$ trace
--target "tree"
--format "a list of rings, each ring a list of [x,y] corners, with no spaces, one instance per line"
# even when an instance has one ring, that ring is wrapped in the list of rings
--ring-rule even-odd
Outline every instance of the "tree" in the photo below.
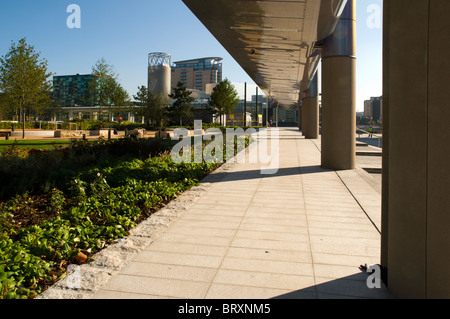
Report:
[[[115,107],[117,113],[122,113],[126,111],[127,110],[130,103],[130,97],[127,91],[123,88],[121,84],[115,81],[115,83],[111,98],[112,103]]]
[[[0,92],[0,119],[3,120],[5,119],[7,115],[10,111],[7,106],[8,106],[7,102],[6,101],[6,96],[5,94]]]
[[[47,109],[47,113],[46,111],[47,116],[51,119],[55,119],[57,118],[57,114],[61,114],[62,112],[62,107],[63,107],[59,100],[54,97],[54,92],[52,91],[49,98],[50,98],[50,102],[51,101]]]
[[[159,127],[163,126],[167,118],[167,106],[169,105],[169,101],[167,97],[165,97],[161,92],[156,94],[154,93],[149,93],[149,103],[148,101],[149,109],[149,113],[150,117],[155,125]]]
[[[193,116],[191,103],[194,99],[190,97],[192,91],[187,90],[187,88],[183,82],[179,81],[174,89],[174,93],[169,95],[169,97],[175,100],[172,105],[168,110],[171,115],[179,119],[181,127],[183,125],[182,123],[183,117]]]
[[[143,107],[147,105],[148,101],[148,97],[149,93],[148,89],[144,86],[140,86],[139,88],[138,86],[138,91],[133,97],[135,100],[137,105]]]
[[[156,94],[150,93],[145,86],[140,86],[136,95],[132,97],[137,101],[137,105],[140,106],[138,113],[145,118],[146,125],[150,125],[152,123],[157,126],[162,126],[163,122],[166,118],[167,114],[166,106],[168,105],[168,100],[164,97],[162,93]]]
[[[141,116],[143,116],[147,125],[149,125],[151,120],[149,115],[149,93],[148,89],[144,86],[140,86],[139,88],[138,86],[138,92],[133,97],[136,102],[136,104],[139,108],[137,113]]]
[[[130,99],[128,92],[123,88],[121,84],[117,83],[115,83],[115,86],[112,95],[112,104],[116,106],[124,106],[128,104]]]
[[[44,59],[40,59],[40,53],[36,52],[34,46],[28,45],[24,37],[17,44],[13,42],[7,54],[0,58],[0,89],[5,95],[8,104],[20,111],[23,123],[23,138],[25,138],[25,118],[26,110],[33,108],[36,110],[50,103],[50,92],[52,85],[48,79],[52,74],[47,72],[48,62]]]
[[[99,105],[99,114],[101,117],[102,106],[107,106],[109,111],[109,120],[111,120],[111,107],[115,90],[117,86],[117,76],[112,65],[108,64],[104,58],[100,58],[92,68],[91,74],[93,75],[93,79],[88,84],[88,98],[92,105]]]
[[[238,97],[238,93],[234,87],[228,79],[225,79],[217,84],[214,88],[211,94],[210,103],[215,113],[217,113],[221,118],[221,125],[222,123],[222,116],[228,114],[232,113],[237,105],[238,105],[240,101]]]

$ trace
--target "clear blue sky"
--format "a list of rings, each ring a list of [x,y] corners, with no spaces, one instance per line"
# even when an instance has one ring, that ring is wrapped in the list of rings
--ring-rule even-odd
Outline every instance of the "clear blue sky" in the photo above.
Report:
[[[224,58],[224,76],[233,82],[253,82],[234,60],[180,0],[124,0],[16,0],[0,2],[0,56],[6,54],[12,41],[16,42],[25,36],[28,43],[33,45],[49,63],[49,71],[58,75],[90,73],[92,67],[99,58],[103,57],[114,66],[121,82],[130,95],[135,94],[138,86],[147,84],[147,57],[149,52],[166,52],[171,54],[174,61],[207,56],[218,56]],[[381,28],[368,28],[366,21],[369,16],[367,6],[374,4],[381,7],[382,0],[357,0],[358,28],[358,110],[362,110],[363,100],[381,94]],[[65,11],[71,3],[79,5],[81,9],[81,29],[69,29],[65,23],[70,14]]]

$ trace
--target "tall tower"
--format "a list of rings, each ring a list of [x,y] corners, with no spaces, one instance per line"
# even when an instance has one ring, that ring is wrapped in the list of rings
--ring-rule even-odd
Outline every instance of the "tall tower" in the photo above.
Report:
[[[171,92],[171,56],[166,53],[154,52],[156,53],[150,53],[148,59],[148,88],[149,92],[155,94],[162,93],[165,98],[168,98],[168,96]]]

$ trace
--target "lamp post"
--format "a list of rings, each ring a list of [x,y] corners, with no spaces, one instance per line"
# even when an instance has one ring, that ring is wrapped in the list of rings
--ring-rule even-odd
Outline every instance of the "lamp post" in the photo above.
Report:
[[[247,84],[245,81],[244,88],[244,108],[243,121],[243,123],[244,121],[243,126],[246,126],[246,120],[247,106],[247,102],[246,98],[247,94]]]
[[[258,87],[256,87],[256,99],[255,103],[256,109],[256,126],[260,125],[259,124],[258,103]]]

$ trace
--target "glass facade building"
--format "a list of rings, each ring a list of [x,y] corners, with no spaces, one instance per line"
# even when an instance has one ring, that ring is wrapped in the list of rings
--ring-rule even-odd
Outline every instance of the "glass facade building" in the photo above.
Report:
[[[53,76],[54,97],[60,104],[63,107],[90,106],[98,106],[94,99],[91,98],[91,94],[89,92],[89,85],[95,84],[97,80],[96,77],[91,74],[82,75],[78,74],[77,75],[57,76]]]

